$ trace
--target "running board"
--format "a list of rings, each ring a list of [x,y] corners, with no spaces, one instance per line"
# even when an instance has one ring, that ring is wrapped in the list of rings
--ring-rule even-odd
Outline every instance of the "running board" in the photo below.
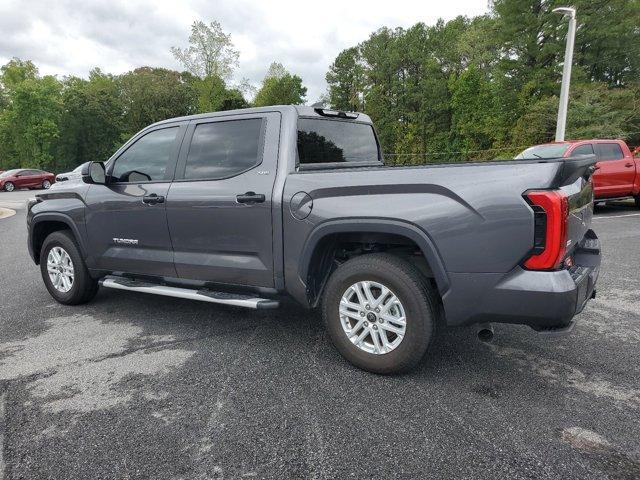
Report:
[[[200,301],[257,309],[273,309],[279,307],[279,302],[276,300],[267,299],[245,295],[213,291],[204,289],[199,290],[161,285],[123,277],[113,276],[106,276],[99,282],[102,287],[139,292]]]

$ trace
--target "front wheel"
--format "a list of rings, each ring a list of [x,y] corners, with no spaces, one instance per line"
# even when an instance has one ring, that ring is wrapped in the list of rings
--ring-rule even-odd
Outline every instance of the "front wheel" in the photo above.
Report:
[[[5,191],[10,192],[12,192],[15,188],[14,184],[11,182],[6,182],[4,186]]]
[[[51,185],[50,181],[46,180],[44,180],[42,184],[42,188],[45,189],[49,189]]]
[[[358,367],[374,373],[385,374],[405,372],[415,366],[423,357],[434,334],[436,305],[436,294],[417,268],[405,259],[392,255],[383,253],[359,256],[344,263],[331,275],[325,290],[322,307],[325,325],[334,345],[341,355]]]
[[[41,274],[46,287],[53,298],[62,304],[73,305],[84,303],[92,299],[98,291],[98,283],[90,276],[80,251],[72,235],[67,231],[58,231],[50,234],[44,241],[40,255]]]
[[[640,195],[634,197],[636,207],[640,208]]]

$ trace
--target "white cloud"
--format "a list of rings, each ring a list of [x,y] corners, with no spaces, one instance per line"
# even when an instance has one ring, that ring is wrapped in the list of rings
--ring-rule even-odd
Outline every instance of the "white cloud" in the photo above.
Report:
[[[315,2],[284,0],[187,0],[180,2],[164,0],[57,0],[34,0],[27,3],[17,0],[3,0],[0,4],[0,65],[13,56],[33,60],[44,74],[86,76],[93,67],[116,74],[144,65],[180,68],[169,52],[170,46],[186,46],[191,24],[196,18],[205,21],[217,20],[232,37],[240,53],[240,66],[236,74],[237,79],[245,77],[258,86],[271,61],[279,61],[292,72],[301,76],[309,90],[308,101],[313,103],[326,89],[324,74],[339,52],[364,40],[379,27],[408,27],[420,21],[433,25],[438,18],[450,19],[458,15],[473,16],[487,12],[487,0],[455,0],[440,2],[398,0],[394,2],[374,0],[327,0]]]

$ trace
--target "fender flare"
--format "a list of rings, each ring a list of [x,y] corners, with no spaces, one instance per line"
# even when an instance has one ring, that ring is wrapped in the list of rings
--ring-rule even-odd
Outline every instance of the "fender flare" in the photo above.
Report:
[[[31,220],[29,231],[29,248],[32,253],[32,256],[37,265],[39,262],[39,258],[36,258],[33,234],[34,229],[37,224],[49,221],[53,221],[63,223],[68,226],[77,242],[82,255],[86,260],[87,256],[87,252],[85,239],[80,233],[78,227],[71,217],[63,213],[55,212],[44,212],[35,214]]]
[[[450,284],[442,259],[433,241],[425,231],[416,225],[408,222],[383,218],[351,218],[336,220],[331,220],[320,224],[311,231],[304,245],[300,259],[298,276],[306,283],[308,273],[312,257],[319,242],[328,235],[339,233],[360,233],[364,232],[393,234],[407,237],[416,243],[425,257],[433,273],[440,294],[443,295],[448,291]]]

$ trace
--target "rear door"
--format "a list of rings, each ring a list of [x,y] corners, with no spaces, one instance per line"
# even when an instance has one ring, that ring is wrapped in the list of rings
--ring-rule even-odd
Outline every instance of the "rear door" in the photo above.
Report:
[[[174,181],[168,194],[167,205],[168,222],[174,249],[175,267],[180,278],[246,286],[274,287],[273,255],[272,196],[277,164],[280,122],[280,113],[261,113],[254,114],[232,115],[192,121],[185,136]]]
[[[608,143],[595,143],[595,152],[598,160],[597,169],[593,176],[594,187],[597,198],[606,197],[614,197],[630,195],[633,188],[633,184],[635,176],[635,167],[634,163],[631,159],[625,158],[623,151],[619,144],[614,142]]]
[[[177,156],[187,122],[159,126],[138,135],[123,152],[110,162],[107,171],[108,185],[90,185],[86,198],[86,224],[90,253],[88,262],[92,268],[110,271],[169,277],[176,277],[173,261],[173,255],[166,214],[166,197],[174,175]]]
[[[42,184],[46,177],[44,172],[40,170],[33,170],[33,186],[36,187],[42,187]]]

